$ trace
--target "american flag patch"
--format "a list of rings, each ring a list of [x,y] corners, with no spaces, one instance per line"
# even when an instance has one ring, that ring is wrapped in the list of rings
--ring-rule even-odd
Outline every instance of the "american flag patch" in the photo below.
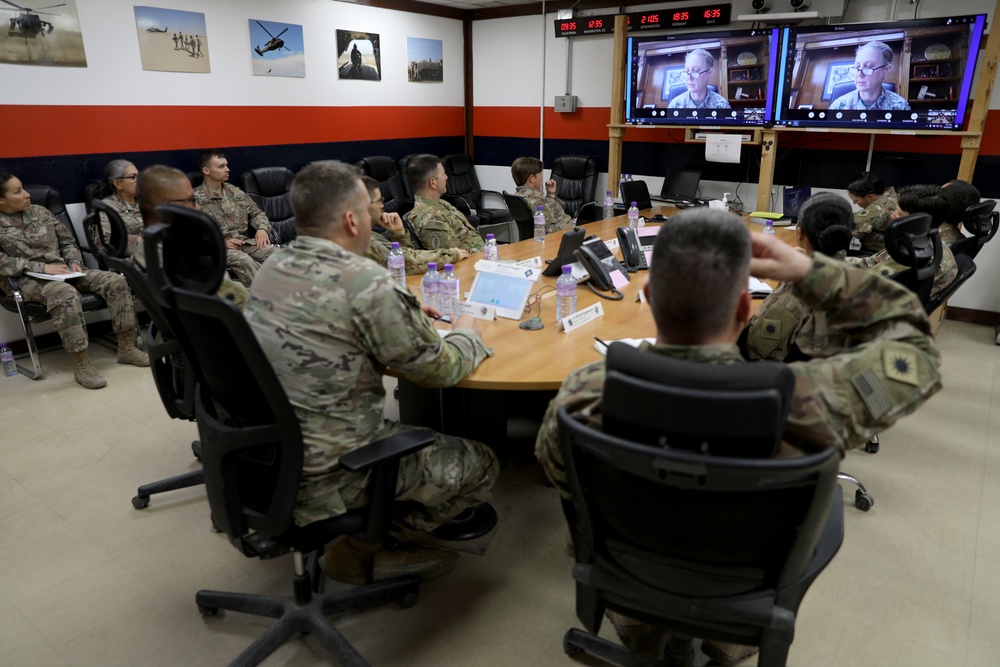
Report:
[[[886,389],[873,369],[869,368],[853,377],[851,381],[865,403],[871,415],[875,418],[879,418],[892,406],[892,402]]]

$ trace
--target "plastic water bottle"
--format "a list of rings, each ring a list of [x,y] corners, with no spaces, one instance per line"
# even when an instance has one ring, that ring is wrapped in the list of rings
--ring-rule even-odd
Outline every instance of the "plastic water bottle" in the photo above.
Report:
[[[15,377],[18,373],[15,361],[14,360],[14,356],[5,343],[1,343],[0,346],[0,363],[2,363],[4,375],[8,377]]]
[[[775,236],[776,233],[773,224],[773,220],[767,219],[762,233],[766,235]]]
[[[546,235],[546,218],[542,206],[537,206],[536,209],[533,220],[534,228],[534,240],[537,242],[544,242]]]
[[[576,312],[577,292],[577,281],[572,274],[572,268],[569,264],[562,267],[562,275],[558,278],[556,286],[557,293],[556,312],[556,318],[558,322]]]
[[[722,200],[722,204],[725,210],[730,210],[729,193],[725,192]]]
[[[500,261],[499,249],[494,234],[490,233],[486,237],[486,241],[484,251],[484,258],[487,260],[496,261]]]
[[[405,258],[399,242],[392,242],[387,261],[388,268],[393,277],[393,280],[397,282],[405,289],[406,283]]]
[[[638,228],[638,221],[639,215],[636,201],[632,201],[629,208],[627,212],[628,222],[628,227],[634,230]]]
[[[437,262],[428,262],[427,266],[427,270],[421,280],[421,288],[423,295],[423,303],[440,310],[439,283],[441,275],[438,271]]]
[[[605,220],[610,220],[614,215],[614,199],[611,190],[607,190],[603,202],[603,213],[602,218]]]
[[[453,264],[445,264],[444,268],[444,272],[439,281],[440,304],[439,309],[443,315],[449,317],[454,321],[458,316],[459,312],[458,303],[459,305],[460,285],[459,278],[455,275]]]

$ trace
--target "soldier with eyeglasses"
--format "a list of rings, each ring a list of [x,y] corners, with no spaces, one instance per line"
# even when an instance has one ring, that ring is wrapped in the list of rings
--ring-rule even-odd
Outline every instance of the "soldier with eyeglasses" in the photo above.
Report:
[[[683,109],[688,108],[703,109],[730,109],[730,103],[721,95],[708,89],[711,75],[714,71],[715,58],[706,50],[699,48],[688,53],[685,59],[685,68],[682,74],[687,91],[671,99],[668,104],[668,109]]]
[[[856,52],[855,64],[849,68],[857,89],[837,98],[830,106],[830,110],[909,110],[910,106],[904,98],[897,94],[884,88],[883,82],[893,69],[893,52],[890,47],[880,41],[873,41],[860,46]]]

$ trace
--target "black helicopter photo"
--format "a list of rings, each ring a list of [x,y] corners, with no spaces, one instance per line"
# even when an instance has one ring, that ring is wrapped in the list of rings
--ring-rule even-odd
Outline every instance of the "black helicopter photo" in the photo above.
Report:
[[[305,63],[302,25],[259,20],[248,18],[251,69],[255,76],[305,77]]]
[[[263,57],[264,53],[281,49],[290,50],[285,46],[285,42],[280,38],[288,29],[287,27],[276,35],[272,35],[270,31],[259,21],[255,21],[265,33],[267,33],[270,38],[263,47],[258,45],[254,50],[258,55]]]
[[[75,2],[71,1],[41,6],[41,2],[21,4],[7,0],[0,0],[0,63],[86,67],[86,59],[81,31]],[[1,29],[5,20],[7,24],[7,30]]]

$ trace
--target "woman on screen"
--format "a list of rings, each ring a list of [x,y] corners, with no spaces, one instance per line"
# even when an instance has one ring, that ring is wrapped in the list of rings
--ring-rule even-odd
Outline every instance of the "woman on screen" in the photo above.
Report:
[[[893,68],[893,53],[890,47],[880,41],[871,41],[859,47],[856,52],[855,64],[849,68],[857,89],[834,100],[829,108],[833,110],[909,110],[910,106],[903,97],[884,88],[883,82]]]
[[[714,71],[715,58],[707,51],[699,48],[688,53],[685,60],[685,68],[682,74],[687,91],[673,98],[668,104],[669,109],[697,108],[712,109],[730,109],[730,103],[719,94],[708,89],[710,77]]]

